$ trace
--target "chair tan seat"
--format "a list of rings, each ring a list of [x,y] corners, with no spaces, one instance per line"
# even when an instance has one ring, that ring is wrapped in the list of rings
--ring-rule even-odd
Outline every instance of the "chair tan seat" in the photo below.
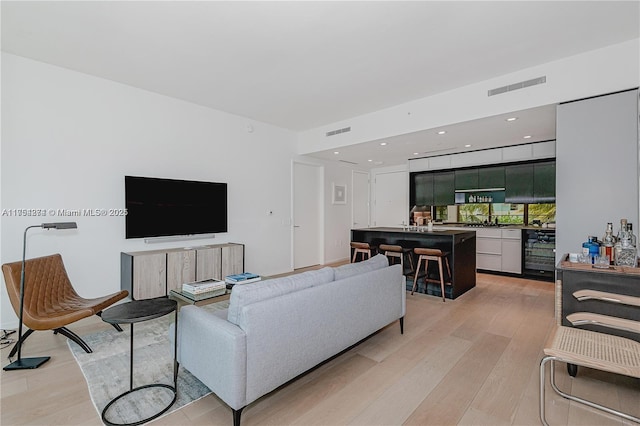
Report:
[[[545,365],[550,361],[550,383],[553,390],[563,397],[639,423],[640,419],[630,415],[573,395],[560,391],[555,382],[555,373],[554,362],[558,361],[628,376],[640,379],[640,343],[626,338],[577,328],[558,326],[544,351],[545,356],[540,362],[540,418],[543,424],[547,425],[545,410]]]
[[[447,269],[448,277],[451,277],[451,273],[447,255],[449,254],[438,249],[426,248],[415,248],[414,252],[418,257],[417,267],[414,276],[414,282],[411,294],[413,294],[417,287],[417,284],[422,261],[424,261],[424,272],[425,270],[424,278],[425,284],[431,282],[440,283],[443,302],[446,300],[445,295],[445,278],[443,272],[443,258]],[[428,269],[429,261],[434,261],[438,264],[439,278],[438,280],[428,278]]]
[[[403,274],[405,274],[405,268],[404,261],[407,257],[409,261],[410,270],[410,274],[414,268],[412,255],[411,257],[412,249],[410,248],[405,248],[399,245],[380,244],[378,247],[378,251],[388,257],[391,265],[395,262],[398,258],[402,267]]]
[[[19,347],[33,331],[50,330],[62,334],[76,342],[88,353],[92,352],[89,346],[78,336],[65,326],[81,319],[95,315],[100,315],[103,309],[128,296],[128,291],[124,290],[98,298],[86,299],[78,295],[74,289],[68,277],[60,254],[25,260],[25,270],[23,323],[28,329],[15,345],[9,356],[13,356]],[[1,265],[8,294],[14,310],[18,316],[20,303],[20,285],[22,261]],[[122,331],[116,323],[115,328]]]
[[[350,246],[353,250],[353,256],[351,262],[352,263],[356,262],[358,254],[361,254],[361,260],[365,260],[365,255],[367,259],[371,257],[373,248],[369,243],[363,242],[350,242]]]

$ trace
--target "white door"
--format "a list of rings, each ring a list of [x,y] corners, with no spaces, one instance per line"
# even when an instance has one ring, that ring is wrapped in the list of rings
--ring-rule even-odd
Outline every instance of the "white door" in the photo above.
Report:
[[[369,174],[365,172],[352,171],[352,186],[353,190],[352,201],[352,224],[354,229],[365,228],[369,227],[369,193]]]
[[[322,262],[321,252],[322,244],[321,231],[323,174],[322,167],[299,163],[294,163],[293,174],[293,216],[294,220],[293,227],[293,265],[294,269],[317,265]]]
[[[402,226],[402,223],[408,223],[408,205],[407,194],[408,180],[406,172],[389,172],[375,175],[375,192],[374,225],[378,227],[397,227]]]

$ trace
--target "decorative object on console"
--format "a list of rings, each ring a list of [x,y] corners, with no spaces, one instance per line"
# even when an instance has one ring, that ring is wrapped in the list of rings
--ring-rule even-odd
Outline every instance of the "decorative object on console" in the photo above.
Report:
[[[225,282],[231,284],[245,284],[253,282],[260,281],[261,277],[256,274],[248,272],[239,274],[229,275],[225,277]]]

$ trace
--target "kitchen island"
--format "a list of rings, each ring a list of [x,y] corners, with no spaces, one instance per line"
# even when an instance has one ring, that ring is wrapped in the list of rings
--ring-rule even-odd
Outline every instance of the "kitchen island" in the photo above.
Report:
[[[445,296],[450,299],[454,299],[476,286],[476,238],[475,231],[469,230],[456,230],[408,231],[401,228],[383,227],[373,227],[375,228],[351,229],[351,241],[366,242],[376,247],[380,244],[390,244],[412,249],[416,247],[433,248],[449,253],[447,257],[449,261],[451,272],[451,285],[445,286]],[[429,283],[425,290],[427,294],[441,296],[441,290],[439,285]],[[430,273],[433,266],[433,272],[437,273],[437,267],[431,262]],[[413,282],[408,281],[407,288],[411,289]],[[414,257],[414,266],[418,263]]]

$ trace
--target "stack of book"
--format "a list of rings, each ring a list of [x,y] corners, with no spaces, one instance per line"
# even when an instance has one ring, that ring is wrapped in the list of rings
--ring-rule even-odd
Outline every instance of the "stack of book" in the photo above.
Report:
[[[230,275],[225,277],[225,282],[230,285],[250,283],[253,282],[260,281],[261,277],[258,275],[253,273],[245,272],[245,273]]]
[[[226,290],[226,285],[224,282],[212,279],[208,279],[210,280],[205,280],[188,283],[184,283],[182,287],[182,292],[192,296],[203,297],[212,297],[218,295],[225,294]]]

